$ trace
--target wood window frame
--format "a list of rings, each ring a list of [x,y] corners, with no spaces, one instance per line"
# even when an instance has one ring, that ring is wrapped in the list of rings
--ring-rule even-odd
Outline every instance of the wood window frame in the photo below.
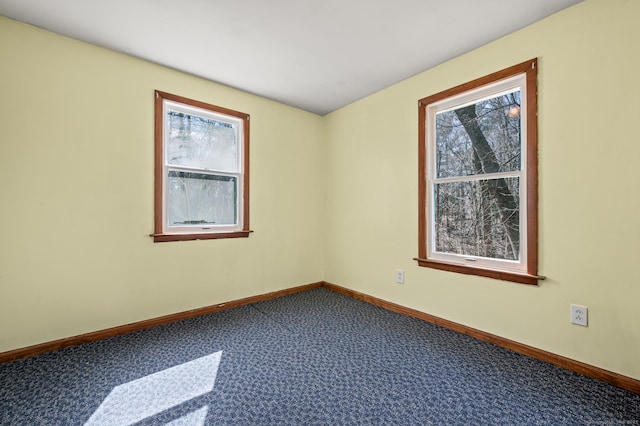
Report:
[[[251,232],[249,226],[249,143],[250,135],[249,114],[176,95],[157,90],[155,90],[154,95],[155,134],[154,143],[155,147],[154,162],[154,231],[152,235],[154,242],[161,242],[237,238],[248,237]],[[239,214],[240,229],[231,231],[223,231],[215,230],[204,232],[197,230],[193,232],[170,233],[166,232],[163,225],[165,220],[164,201],[164,100],[170,101],[240,119],[243,127],[242,154],[242,182],[241,189],[242,205]]]
[[[545,278],[538,275],[538,143],[537,114],[537,57],[510,67],[421,99],[418,103],[419,167],[419,234],[418,257],[414,259],[420,266],[464,274],[481,276],[524,284],[537,285],[539,280]],[[428,156],[427,143],[427,109],[429,105],[521,74],[525,74],[526,94],[526,164],[526,218],[527,222],[526,233],[526,246],[522,248],[527,251],[526,260],[526,272],[522,273],[498,269],[479,268],[471,265],[445,262],[428,258],[427,241],[428,226],[427,177]]]

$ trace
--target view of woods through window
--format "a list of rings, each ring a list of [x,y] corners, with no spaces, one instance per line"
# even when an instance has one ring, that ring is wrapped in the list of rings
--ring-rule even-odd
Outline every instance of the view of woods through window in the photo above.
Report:
[[[441,252],[508,260],[518,260],[520,248],[519,172],[521,168],[521,92],[516,90],[455,109],[436,113],[435,125],[435,171],[433,191],[434,203],[434,229],[435,251]]]

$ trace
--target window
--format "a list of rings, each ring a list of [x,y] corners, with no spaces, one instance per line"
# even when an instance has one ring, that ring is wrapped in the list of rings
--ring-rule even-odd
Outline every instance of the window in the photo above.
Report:
[[[153,235],[155,242],[203,239],[244,237],[249,236],[249,115],[178,96],[156,91],[155,96],[155,231]]]
[[[537,59],[520,64],[419,100],[419,256],[417,260],[420,266],[489,277],[527,284],[537,284],[537,211]]]

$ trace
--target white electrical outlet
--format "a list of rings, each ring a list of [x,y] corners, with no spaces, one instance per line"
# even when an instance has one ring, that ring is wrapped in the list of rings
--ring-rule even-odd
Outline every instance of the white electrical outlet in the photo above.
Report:
[[[396,272],[396,283],[400,284],[404,284],[404,270],[400,269],[397,269]]]
[[[571,323],[587,327],[588,317],[588,309],[586,306],[582,306],[573,304],[571,306],[571,315],[570,319]]]

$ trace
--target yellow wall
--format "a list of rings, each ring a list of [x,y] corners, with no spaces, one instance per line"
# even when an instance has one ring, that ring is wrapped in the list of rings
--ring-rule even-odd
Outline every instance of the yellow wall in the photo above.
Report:
[[[91,331],[325,279],[356,290],[625,375],[640,379],[640,269],[634,264],[640,252],[640,142],[635,128],[640,116],[637,43],[640,38],[640,2],[633,0],[589,0],[330,114],[324,118],[142,61],[0,18],[0,306],[0,352]],[[536,287],[421,268],[411,259],[417,255],[417,99],[534,57],[539,57],[540,272],[549,278]],[[158,89],[251,113],[251,226],[256,232],[246,239],[153,244],[147,235],[153,231],[153,89]],[[586,329],[569,323],[569,304],[588,305],[590,325]],[[394,284],[394,269],[406,269],[405,285]]]
[[[321,117],[111,51],[85,44],[0,17],[0,352],[150,318],[322,280],[320,216],[321,198],[320,150],[323,133]],[[153,232],[153,99],[154,88],[245,112],[251,115],[251,227],[255,232],[247,239],[154,243],[148,235]]]
[[[324,173],[329,190],[325,206],[325,280],[577,360],[640,379],[640,213],[640,140],[637,129],[640,118],[640,91],[638,43],[640,39],[640,2],[633,0],[588,0],[531,26],[400,83],[326,116],[327,145]],[[417,256],[417,99],[532,58],[539,57],[540,273],[549,277],[536,287],[418,267],[412,258]],[[568,323],[571,302],[589,307],[589,326],[585,328]],[[395,284],[395,268],[406,269],[405,285]]]

